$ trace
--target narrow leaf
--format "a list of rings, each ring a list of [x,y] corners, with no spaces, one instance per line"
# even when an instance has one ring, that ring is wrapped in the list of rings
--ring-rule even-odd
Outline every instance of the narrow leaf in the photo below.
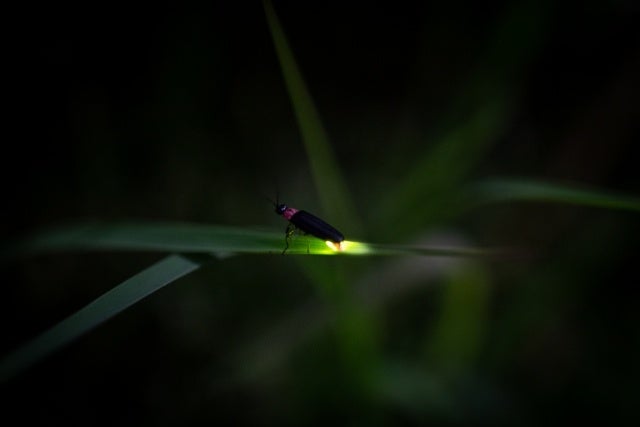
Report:
[[[623,210],[640,211],[640,198],[624,195],[615,194],[608,192],[583,189],[546,182],[530,180],[490,180],[477,185],[474,190],[475,197],[482,203],[494,202],[517,201],[547,202],[572,204]]]
[[[284,79],[297,120],[305,147],[312,174],[324,211],[344,227],[357,235],[360,227],[356,219],[345,181],[335,158],[332,148],[318,112],[292,52],[282,27],[270,1],[264,1],[265,12]]]
[[[190,257],[179,255],[171,255],[125,281],[53,327],[7,356],[0,361],[0,382],[6,381],[79,337],[162,287],[199,268],[202,262]]]
[[[166,223],[92,223],[71,225],[42,232],[22,242],[14,252],[24,255],[33,253],[78,250],[112,250],[166,252],[170,253],[231,254],[265,254],[280,255],[285,247],[285,236],[283,232],[262,231],[246,228],[210,225],[164,222]],[[458,256],[483,256],[494,255],[498,253],[495,249],[483,248],[448,248],[368,243],[347,240],[342,242],[339,247],[311,236],[293,235],[286,255],[354,255],[358,256],[389,255]]]

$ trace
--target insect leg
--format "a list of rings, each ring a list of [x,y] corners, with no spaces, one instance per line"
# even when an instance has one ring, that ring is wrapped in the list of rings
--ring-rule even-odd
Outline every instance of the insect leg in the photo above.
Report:
[[[282,253],[283,256],[287,250],[289,246],[289,240],[291,236],[294,232],[295,230],[295,226],[291,223],[289,223],[286,229],[285,236],[285,243],[286,245]]]

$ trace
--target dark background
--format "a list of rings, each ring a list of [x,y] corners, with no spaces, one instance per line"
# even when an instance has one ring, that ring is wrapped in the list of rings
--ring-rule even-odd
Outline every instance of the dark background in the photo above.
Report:
[[[286,361],[259,377],[242,378],[237,355],[309,303],[330,307],[295,260],[266,257],[235,257],[198,272],[148,298],[19,377],[3,385],[2,412],[19,414],[21,422],[80,424],[195,424],[228,421],[264,424],[339,421],[346,424],[497,423],[536,425],[579,420],[616,424],[635,419],[638,345],[637,214],[610,210],[538,204],[488,206],[468,214],[408,230],[399,225],[370,222],[381,199],[394,192],[417,155],[491,97],[509,95],[507,124],[466,177],[470,182],[491,176],[528,176],[630,194],[638,194],[637,154],[640,88],[639,7],[636,1],[601,2],[464,2],[410,3],[278,2],[273,3],[323,121],[365,227],[361,239],[401,243],[432,230],[447,230],[477,245],[524,246],[537,254],[535,261],[491,266],[491,290],[482,343],[462,375],[447,380],[447,393],[414,390],[417,401],[357,390],[336,349],[332,326],[310,333],[288,351]],[[9,11],[4,65],[5,113],[2,178],[4,220],[0,228],[5,244],[39,228],[86,219],[168,220],[285,229],[265,198],[278,193],[296,205],[321,212],[298,129],[260,1],[144,5],[42,5]],[[158,254],[46,254],[5,263],[1,313],[3,355],[158,259]],[[425,385],[445,375],[424,349],[446,291],[440,278],[434,285],[399,292],[372,314],[379,339],[377,354],[385,366],[425,363]],[[374,274],[379,260],[349,260],[350,266]],[[510,28],[506,16],[528,17]],[[270,347],[281,349],[282,342],[275,338]]]

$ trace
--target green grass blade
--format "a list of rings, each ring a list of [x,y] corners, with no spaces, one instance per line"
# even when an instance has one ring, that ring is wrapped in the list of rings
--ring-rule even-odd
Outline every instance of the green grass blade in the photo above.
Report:
[[[500,180],[496,179],[483,182],[474,187],[473,196],[481,203],[513,201],[547,202],[572,204],[612,209],[640,211],[640,198],[624,195],[613,194],[610,192],[590,190],[556,184],[548,182],[529,180]]]
[[[460,91],[453,96],[440,121],[444,127],[433,137],[420,141],[424,150],[413,155],[395,189],[380,198],[380,205],[373,212],[375,222],[374,227],[383,233],[393,224],[392,237],[404,236],[418,229],[455,216],[464,208],[465,202],[460,196],[460,189],[478,164],[486,158],[486,154],[500,138],[513,113],[519,93],[518,86],[544,39],[544,34],[540,31],[546,20],[545,7],[535,2],[518,2],[507,7],[504,14],[477,60],[476,71],[460,84]]]
[[[54,229],[35,235],[21,243],[15,251],[22,255],[41,252],[101,250],[197,253],[204,254],[281,254],[285,243],[283,232],[260,231],[247,228],[181,223],[126,223],[99,223],[71,225]],[[301,254],[320,255],[351,255],[360,256],[393,255],[450,256],[480,256],[495,255],[496,251],[491,249],[471,248],[443,248],[369,243],[352,241],[346,241],[341,244],[341,250],[332,249],[326,242],[311,236],[295,235],[291,238],[287,255]]]
[[[453,205],[457,198],[455,190],[469,173],[496,139],[497,135],[502,131],[506,115],[506,103],[500,99],[492,99],[471,116],[468,121],[440,138],[431,149],[426,152],[415,161],[395,191],[389,192],[383,199],[377,211],[376,218],[380,224],[376,228],[384,228],[382,224],[394,224],[393,234],[402,236],[427,222],[434,222],[442,212],[454,209]]]
[[[92,223],[66,226],[40,233],[24,241],[13,254],[27,255],[40,252],[102,250],[155,251],[166,252],[179,251],[197,254],[261,253],[266,254],[280,254],[284,243],[282,233],[269,232],[233,227],[172,223]],[[0,382],[8,379],[164,286],[195,270],[208,258],[195,256],[171,255],[127,280],[0,361]],[[287,254],[333,255],[337,254],[362,256],[385,255],[401,255],[471,257],[496,255],[496,251],[487,249],[465,248],[447,248],[370,244],[362,242],[344,241],[342,251],[333,250],[324,242],[316,238],[305,236],[293,236]]]
[[[337,163],[328,137],[309,91],[300,71],[278,18],[270,1],[264,1],[264,8],[283,76],[293,107],[305,147],[313,178],[317,187],[319,198],[326,214],[346,229],[357,235],[360,228],[359,221],[355,218],[354,209],[340,168]]]
[[[167,257],[112,289],[69,317],[7,356],[0,361],[0,382],[6,381],[79,337],[95,327],[166,285],[199,268],[202,262],[194,258],[180,255],[172,255]]]
[[[487,268],[480,262],[466,262],[463,267],[450,271],[445,279],[447,286],[442,287],[443,299],[440,308],[441,312],[434,324],[433,330],[426,339],[427,367],[436,370],[441,374],[455,377],[461,374],[465,374],[473,365],[480,351],[482,341],[488,322],[488,313],[491,289],[491,278]]]
[[[96,222],[94,223],[74,224],[53,229],[36,234],[22,243],[18,251],[27,252],[86,249],[97,250],[123,250],[192,253],[223,253],[258,253],[281,252],[284,244],[284,233],[271,232],[235,227],[173,222],[122,222],[106,223]]]

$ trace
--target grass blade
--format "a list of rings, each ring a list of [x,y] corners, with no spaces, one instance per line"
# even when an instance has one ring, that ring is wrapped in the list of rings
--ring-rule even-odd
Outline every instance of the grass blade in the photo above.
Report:
[[[112,289],[69,317],[7,356],[0,361],[0,382],[6,381],[79,337],[85,333],[166,285],[199,268],[203,262],[194,258],[180,255],[172,255],[167,257]]]
[[[49,230],[33,236],[20,244],[15,252],[24,255],[33,253],[78,250],[84,251],[91,250],[142,251],[176,253],[223,254],[267,254],[280,255],[284,247],[284,233],[278,232],[260,231],[247,228],[183,223],[90,223],[71,225]],[[287,254],[375,256],[403,255],[472,257],[494,255],[498,252],[492,249],[472,248],[445,248],[369,243],[353,241],[343,241],[340,250],[336,250],[322,240],[309,236],[296,235],[291,238]]]
[[[92,223],[66,226],[38,234],[20,244],[16,253],[24,255],[41,252],[77,250],[103,250],[178,251],[203,254],[219,253],[263,253],[280,254],[284,244],[282,233],[259,231],[233,227],[172,223]],[[7,380],[155,291],[197,269],[209,258],[200,256],[171,255],[120,284],[63,321],[26,344],[0,361],[0,382]],[[495,251],[486,249],[464,248],[448,248],[371,244],[361,242],[345,241],[341,251],[332,250],[324,241],[306,235],[292,238],[288,254],[303,254],[326,255],[338,254],[351,255],[404,255],[470,257],[495,255]]]
[[[393,233],[402,236],[426,223],[435,221],[443,211],[448,215],[456,199],[455,190],[465,178],[495,140],[503,127],[506,116],[506,103],[499,99],[493,99],[480,109],[465,123],[440,138],[433,147],[415,161],[395,191],[391,192],[385,197],[376,211],[377,228],[384,229],[383,224],[394,224]]]
[[[23,242],[17,250],[24,252],[88,249],[95,250],[121,250],[175,252],[184,253],[259,253],[280,252],[284,244],[284,233],[269,232],[245,228],[174,222],[117,222],[111,223],[93,222],[64,226],[42,232]]]
[[[347,229],[358,235],[361,227],[355,217],[355,211],[339,166],[336,161],[332,148],[315,105],[291,50],[281,25],[270,1],[265,1],[264,6],[269,26],[278,58],[303,140],[314,181],[317,187],[319,198],[326,214]]]
[[[623,195],[617,195],[609,192],[590,190],[566,186],[548,182],[529,180],[500,180],[496,179],[484,182],[476,186],[474,190],[475,196],[480,203],[515,201],[547,202],[572,204],[612,209],[640,211],[640,198]]]
[[[379,208],[373,209],[375,228],[384,232],[393,223],[393,236],[381,237],[402,237],[419,229],[457,216],[466,204],[459,194],[459,189],[497,141],[508,125],[519,95],[519,85],[527,71],[527,67],[542,44],[544,36],[540,31],[546,20],[545,7],[534,2],[517,3],[508,6],[491,36],[487,41],[484,52],[478,56],[475,72],[469,76],[467,82],[461,82],[459,92],[454,94],[440,121],[445,126],[432,136],[420,142],[424,150],[413,155],[395,189],[380,198]]]

